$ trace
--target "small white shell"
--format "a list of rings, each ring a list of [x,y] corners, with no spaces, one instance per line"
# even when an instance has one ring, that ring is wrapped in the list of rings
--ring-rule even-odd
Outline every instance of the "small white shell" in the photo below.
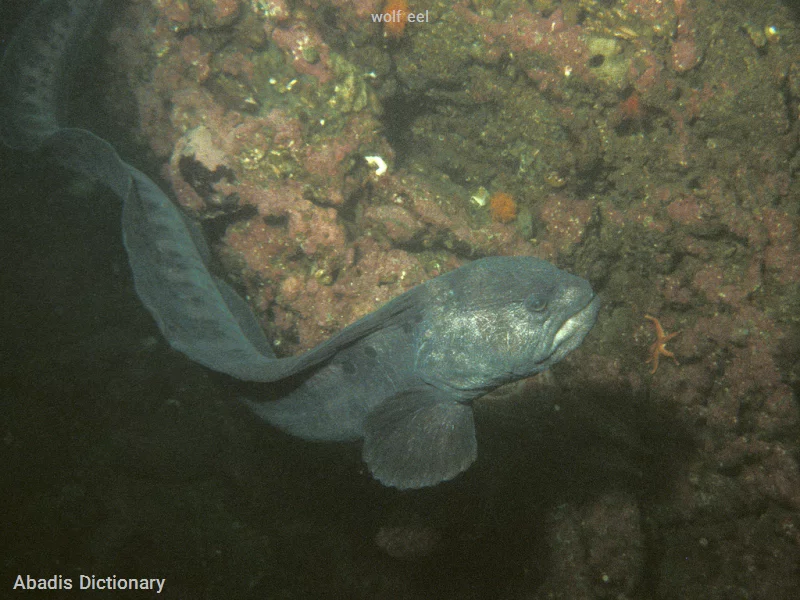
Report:
[[[489,197],[489,193],[485,188],[481,186],[470,198],[473,203],[479,207],[485,206]]]
[[[365,156],[364,158],[369,165],[375,168],[375,175],[381,176],[387,172],[388,166],[382,156],[375,156]]]

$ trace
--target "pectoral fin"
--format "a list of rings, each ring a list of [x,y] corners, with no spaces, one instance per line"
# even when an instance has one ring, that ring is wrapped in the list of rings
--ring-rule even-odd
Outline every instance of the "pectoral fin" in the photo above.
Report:
[[[366,418],[363,451],[363,458],[375,478],[385,485],[403,489],[427,487],[451,479],[469,467],[477,457],[477,446],[472,409],[469,405],[438,399],[431,392],[415,390],[403,393],[388,399],[371,412]]]

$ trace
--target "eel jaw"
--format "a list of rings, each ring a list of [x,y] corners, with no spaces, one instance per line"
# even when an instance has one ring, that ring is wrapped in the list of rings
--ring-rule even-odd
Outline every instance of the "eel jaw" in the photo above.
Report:
[[[594,295],[589,303],[563,323],[554,336],[552,346],[553,350],[551,356],[558,356],[558,361],[569,352],[579,346],[594,324],[600,307],[600,303],[599,296]]]

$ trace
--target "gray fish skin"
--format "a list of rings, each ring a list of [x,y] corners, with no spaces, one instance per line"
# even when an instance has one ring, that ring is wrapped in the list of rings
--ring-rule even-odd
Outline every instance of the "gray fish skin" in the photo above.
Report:
[[[429,486],[450,479],[467,468],[477,456],[471,401],[501,385],[544,371],[580,345],[598,317],[599,301],[588,282],[533,257],[498,257],[481,259],[414,288],[369,316],[387,313],[381,328],[338,350],[331,360],[300,380],[278,400],[246,401],[260,417],[289,433],[310,440],[364,440],[364,459],[374,476],[384,484],[404,489]],[[360,321],[347,329],[359,330]]]
[[[124,161],[109,143],[84,129],[64,127],[59,116],[71,63],[95,22],[103,0],[43,0],[19,28],[0,62],[0,138],[9,147],[30,152],[46,152],[49,157],[108,186],[123,201],[123,238],[137,294],[172,347],[198,363],[241,380],[263,383],[264,397],[245,401],[259,417],[287,432],[308,440],[342,441],[364,439],[363,457],[373,475],[382,483],[402,489],[430,486],[457,476],[475,461],[477,449],[471,401],[500,385],[546,370],[579,345],[596,320],[599,301],[586,281],[533,257],[497,257],[478,260],[412,289],[302,355],[277,359],[248,304],[208,269],[209,252],[199,230],[149,177]]]

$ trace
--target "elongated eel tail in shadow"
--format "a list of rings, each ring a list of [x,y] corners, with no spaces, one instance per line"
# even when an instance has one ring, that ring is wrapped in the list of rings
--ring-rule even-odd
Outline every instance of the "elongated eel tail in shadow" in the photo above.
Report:
[[[109,143],[86,130],[62,127],[60,115],[64,91],[74,56],[91,29],[103,4],[102,0],[44,0],[17,31],[0,64],[0,136],[7,146],[32,152],[45,152],[63,165],[95,179],[111,188],[123,201],[123,234],[137,293],[170,344],[193,360],[210,368],[244,380],[271,382],[304,367],[297,359],[276,359],[256,319],[244,301],[226,284],[211,274],[207,266],[208,250],[194,223],[188,220],[151,179],[121,159]]]

